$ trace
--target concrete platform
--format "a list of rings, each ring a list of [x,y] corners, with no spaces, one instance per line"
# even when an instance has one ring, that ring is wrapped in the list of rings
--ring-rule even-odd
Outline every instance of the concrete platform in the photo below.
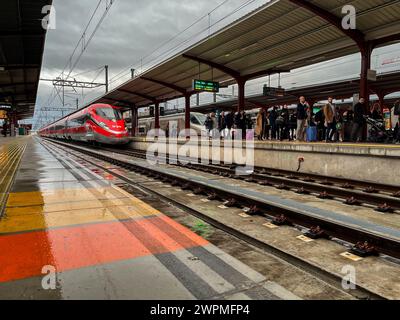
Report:
[[[400,180],[398,176],[391,173],[396,172],[400,172],[400,145],[368,144],[336,143],[310,143],[288,142],[270,142],[272,141],[261,142],[255,141],[254,159],[256,167],[263,167],[277,169],[296,171],[298,167],[298,158],[305,158],[300,171],[307,173],[346,178],[400,186]],[[141,150],[147,150],[153,142],[148,141],[144,138],[133,138],[129,148]],[[212,158],[212,152],[216,152],[212,148],[212,142],[204,142],[209,145],[209,152],[210,158]],[[223,141],[221,143],[220,157],[224,159]],[[187,141],[179,141],[178,146],[184,145]]]
[[[379,257],[360,258],[347,254],[348,247],[337,241],[321,240],[314,240],[301,237],[304,233],[292,227],[275,227],[265,218],[256,216],[254,217],[244,214],[243,210],[236,208],[221,208],[221,202],[207,200],[205,196],[195,195],[189,191],[184,192],[178,187],[172,187],[145,176],[131,172],[128,174],[130,179],[160,195],[170,198],[184,206],[190,208],[215,221],[256,239],[277,250],[302,261],[323,272],[327,272],[341,280],[347,268],[355,268],[357,286],[384,298],[396,300],[400,298],[400,284],[397,280],[399,272],[399,265],[391,259]],[[311,196],[300,195],[290,192],[284,192],[271,188],[225,178],[184,168],[178,168],[166,165],[151,168],[180,177],[187,177],[194,181],[239,193],[251,195],[258,199],[272,202],[276,205],[289,206],[299,209],[311,216],[316,215],[328,219],[333,219],[373,233],[380,233],[389,235],[396,239],[400,239],[400,223],[399,216],[391,214],[385,215],[378,214],[371,209],[365,208],[350,208],[334,201],[324,201]],[[151,167],[145,160],[133,160],[128,156],[114,154],[115,158],[131,162],[144,167]]]
[[[45,148],[35,139],[30,138],[7,202],[4,215],[0,222],[0,299],[232,299],[294,299],[298,298],[282,288],[278,290],[261,275],[155,209],[114,185],[119,182],[111,177],[104,177],[61,154]],[[46,290],[46,286],[51,285],[53,280],[56,287]]]

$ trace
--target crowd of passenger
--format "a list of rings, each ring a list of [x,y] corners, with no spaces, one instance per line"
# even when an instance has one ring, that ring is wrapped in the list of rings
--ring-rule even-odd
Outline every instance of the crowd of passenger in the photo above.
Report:
[[[204,125],[212,138],[221,137],[222,139],[235,136],[236,131],[241,130],[243,139],[249,138],[247,131],[253,129],[258,140],[314,142],[315,141],[330,143],[331,142],[389,142],[400,143],[400,100],[396,102],[391,111],[393,128],[386,131],[384,119],[379,103],[373,104],[371,108],[367,108],[364,98],[360,98],[358,103],[353,107],[340,108],[333,103],[333,97],[329,97],[327,103],[314,113],[314,110],[303,95],[299,100],[297,108],[291,109],[287,106],[260,109],[255,119],[243,110],[239,112],[235,110],[228,112],[223,112],[218,115],[214,112],[208,115]],[[392,138],[386,140],[385,134]],[[378,135],[372,138],[374,134]],[[367,130],[368,134],[364,135]]]

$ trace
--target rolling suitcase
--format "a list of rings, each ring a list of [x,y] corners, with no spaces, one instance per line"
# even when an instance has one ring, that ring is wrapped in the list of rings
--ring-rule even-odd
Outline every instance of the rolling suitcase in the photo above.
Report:
[[[317,127],[315,126],[308,126],[306,130],[307,142],[316,142],[317,140]]]

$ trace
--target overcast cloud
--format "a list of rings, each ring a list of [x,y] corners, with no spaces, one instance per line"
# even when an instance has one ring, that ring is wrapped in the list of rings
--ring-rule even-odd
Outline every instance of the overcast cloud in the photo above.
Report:
[[[192,36],[207,28],[210,20],[206,17],[193,27],[166,46],[155,52],[155,49],[225,1],[223,0],[202,0],[198,1],[178,0],[114,0],[112,7],[83,56],[71,75],[75,75],[92,70],[105,65],[109,65],[111,80],[125,68],[124,76],[113,83],[113,87],[129,78],[129,69],[132,65],[139,70],[141,64],[148,66],[155,62],[154,58]],[[99,0],[54,0],[53,4],[56,10],[56,30],[49,30],[47,36],[41,78],[54,78],[60,75]],[[355,76],[359,73],[359,59],[356,55],[323,65],[322,72],[320,66],[313,67],[307,72],[302,71],[283,78],[283,83],[287,86],[295,86],[300,83],[305,84],[320,82],[326,75],[324,68],[328,68],[331,75],[331,79]],[[211,32],[268,2],[267,0],[229,0],[211,15],[211,24],[248,2],[249,4],[214,27]],[[80,105],[90,101],[101,93],[105,89],[101,88],[97,90],[88,91],[78,95],[68,92],[66,101],[69,106],[74,106],[78,97]],[[41,81],[39,88],[37,103],[37,111],[43,106],[48,106],[49,98],[53,88],[51,83]],[[388,49],[379,50],[374,61],[378,70],[382,59],[396,57],[396,52],[400,46],[396,46]],[[76,77],[79,81],[92,81],[99,71],[94,71]],[[262,92],[258,88],[262,81],[258,80],[249,84],[249,93]],[[106,1],[104,0],[97,14],[93,19],[96,23],[104,11]],[[55,107],[61,106],[61,99],[57,97],[50,100]],[[60,114],[52,113],[49,120],[59,117]],[[105,78],[101,73],[97,81],[101,81]],[[89,35],[93,27],[88,30]],[[199,36],[206,36],[206,32]],[[399,69],[398,64],[395,68]]]

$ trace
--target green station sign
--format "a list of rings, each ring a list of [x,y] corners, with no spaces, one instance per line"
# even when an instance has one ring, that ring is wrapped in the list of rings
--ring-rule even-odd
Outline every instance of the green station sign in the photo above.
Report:
[[[194,91],[205,92],[219,92],[220,86],[221,85],[217,82],[212,81],[198,80],[194,79],[193,82],[193,89]]]

